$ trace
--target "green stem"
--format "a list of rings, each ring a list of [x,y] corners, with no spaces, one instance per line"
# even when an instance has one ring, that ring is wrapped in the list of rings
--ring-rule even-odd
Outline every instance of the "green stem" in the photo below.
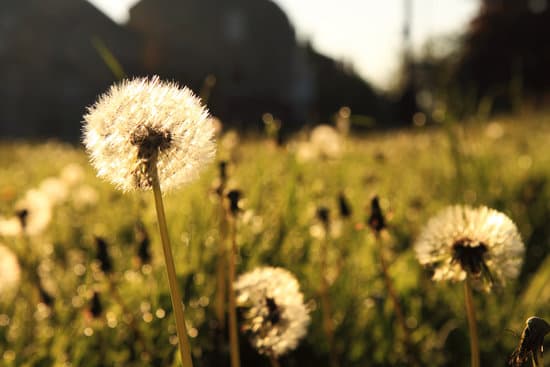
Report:
[[[269,357],[270,359],[271,367],[280,367],[280,364],[277,358],[272,354],[271,353]]]
[[[219,325],[219,330],[224,330],[225,326],[226,288],[226,279],[225,275],[226,261],[226,236],[227,232],[226,227],[226,223],[225,210],[223,206],[223,197],[220,195],[220,204],[219,233],[220,235],[219,242],[217,268],[217,278],[216,301],[216,305],[215,310]]]
[[[233,286],[235,279],[235,258],[237,250],[236,235],[236,218],[232,216],[229,220],[231,227],[231,247],[228,252],[228,283],[229,319],[229,333],[230,345],[231,367],[240,367],[240,361],[238,337],[237,326],[236,305],[235,293]]]
[[[464,282],[465,304],[467,315],[470,337],[471,361],[471,367],[480,367],[480,363],[479,346],[478,338],[477,325],[473,300],[472,292],[469,277]]]
[[[405,317],[391,278],[389,274],[388,268],[383,251],[383,245],[381,242],[380,234],[376,233],[376,239],[379,244],[377,247],[379,248],[379,260],[381,265],[381,269],[384,279],[385,285],[393,305],[397,320],[403,332],[403,343],[408,358],[412,366],[420,366],[421,364],[413,350],[413,347],[410,338],[409,330],[407,326]]]
[[[329,236],[329,226],[325,226],[325,237],[322,244],[320,258],[320,262],[321,276],[320,292],[322,309],[323,327],[327,341],[329,346],[330,364],[331,367],[339,367],[339,363],[334,341],[334,325],[332,317],[331,304],[328,292],[329,290],[329,286],[325,272],[328,267],[327,257]]]
[[[192,367],[193,365],[189,340],[186,328],[183,305],[183,300],[178,287],[174,262],[168,232],[164,208],[156,164],[154,166],[151,176],[159,228],[168,278],[169,282],[169,286],[172,304],[176,320],[176,327],[179,344],[182,363],[184,367]]]

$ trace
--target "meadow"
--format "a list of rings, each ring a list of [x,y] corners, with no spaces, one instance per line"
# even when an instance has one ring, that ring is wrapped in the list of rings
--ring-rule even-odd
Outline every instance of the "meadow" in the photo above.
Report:
[[[409,342],[419,366],[469,366],[469,339],[462,286],[454,282],[432,282],[430,270],[419,265],[412,247],[424,223],[441,209],[451,204],[485,205],[507,214],[516,224],[527,248],[519,278],[487,293],[474,291],[478,323],[482,366],[504,366],[517,344],[526,319],[534,315],[550,320],[550,150],[550,115],[541,113],[520,116],[342,136],[337,153],[305,143],[307,131],[280,147],[267,137],[240,137],[232,130],[219,136],[217,162],[227,161],[227,188],[243,192],[237,222],[237,275],[264,264],[289,269],[298,278],[311,319],[307,334],[297,348],[280,359],[281,366],[329,366],[331,347],[340,366],[412,366],[403,342],[403,335],[380,268],[379,253],[384,252],[409,333]],[[0,285],[0,366],[178,366],[177,341],[152,195],[149,191],[124,194],[97,178],[82,147],[56,142],[5,142],[0,143],[0,244],[16,255],[18,266],[0,259],[0,278],[11,279],[19,270],[18,279]],[[230,365],[227,332],[216,316],[217,269],[221,243],[225,243],[220,225],[219,169],[217,163],[210,165],[197,181],[165,195],[165,207],[182,294],[193,356],[196,366]],[[320,291],[321,277],[326,277],[334,330],[332,346],[323,330]],[[374,195],[378,195],[387,226],[383,236],[376,236],[367,224]],[[265,366],[270,362],[253,349],[245,336],[240,336],[241,366]],[[23,208],[29,221],[38,221],[36,230],[23,235],[14,228]],[[52,204],[47,210],[32,200],[33,189],[47,192]],[[320,207],[328,209],[330,228],[327,237],[317,212]],[[348,202],[352,214],[341,213],[340,196]],[[326,258],[319,255],[326,245]]]

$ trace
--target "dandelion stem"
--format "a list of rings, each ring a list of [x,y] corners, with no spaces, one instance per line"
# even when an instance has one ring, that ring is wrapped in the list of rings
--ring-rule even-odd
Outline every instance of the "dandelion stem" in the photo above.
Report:
[[[174,262],[169,238],[160,186],[156,164],[153,164],[152,174],[151,176],[159,227],[168,277],[172,304],[176,320],[176,327],[183,367],[193,367],[191,355],[190,345],[186,328],[183,305],[183,300],[178,287]]]
[[[544,367],[543,354],[539,347],[537,350],[532,352],[532,361],[533,367]]]
[[[230,345],[231,367],[240,367],[240,361],[237,324],[235,290],[232,288],[235,281],[235,257],[237,252],[236,231],[236,217],[232,217],[228,220],[231,225],[231,247],[228,253],[228,280],[229,286],[228,290],[229,312],[229,333]]]
[[[323,240],[320,257],[321,279],[320,292],[322,309],[323,327],[329,345],[330,363],[330,367],[339,367],[338,359],[334,343],[334,324],[332,318],[331,304],[328,292],[329,286],[325,272],[327,268],[327,259],[329,228],[327,224],[325,227],[325,237]]]
[[[223,196],[220,195],[220,209],[219,228],[220,238],[218,251],[217,270],[217,282],[216,305],[215,310],[220,330],[224,330],[225,326],[226,282],[225,272],[226,262],[226,222],[225,210],[223,206]]]
[[[271,367],[280,367],[280,364],[277,358],[278,357],[276,357],[272,354],[270,354],[270,359]]]
[[[465,304],[467,314],[469,329],[470,336],[471,362],[471,367],[480,367],[479,347],[477,327],[475,312],[472,294],[469,277],[464,282]]]
[[[421,365],[416,355],[412,350],[412,346],[410,340],[409,328],[407,327],[405,317],[391,278],[388,271],[388,267],[386,261],[381,244],[378,246],[379,250],[379,259],[384,280],[388,293],[393,304],[393,306],[397,320],[403,332],[403,342],[407,355],[410,360],[411,365],[417,366]],[[381,242],[380,234],[376,232],[376,238],[377,242]]]

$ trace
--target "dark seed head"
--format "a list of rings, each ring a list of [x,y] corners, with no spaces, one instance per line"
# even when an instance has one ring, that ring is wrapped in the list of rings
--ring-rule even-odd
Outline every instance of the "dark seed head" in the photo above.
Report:
[[[317,212],[316,213],[318,220],[319,220],[324,224],[322,225],[328,226],[329,224],[330,216],[330,212],[328,208],[323,206],[321,206],[317,208]]]
[[[277,304],[276,304],[274,299],[270,297],[266,297],[265,301],[268,309],[268,313],[267,320],[273,325],[277,324],[280,320],[281,315],[281,311]]]
[[[385,219],[380,206],[378,196],[374,196],[371,200],[371,214],[368,220],[368,224],[371,229],[377,233],[378,233],[387,226],[385,224]]]
[[[95,237],[96,247],[97,251],[96,254],[96,258],[100,263],[100,267],[103,272],[107,274],[112,272],[113,268],[112,263],[110,256],[108,252],[108,246],[106,242],[103,238],[99,237]]]
[[[149,189],[152,185],[152,179],[156,165],[156,161],[159,153],[171,147],[172,139],[170,131],[162,131],[146,126],[139,126],[132,134],[130,138],[130,143],[138,147],[137,158],[142,162],[132,172],[135,186],[140,189]]]
[[[219,162],[218,166],[219,170],[219,175],[221,183],[222,182],[226,182],[227,178],[227,166],[228,162],[224,160],[223,160]]]
[[[94,291],[89,307],[89,311],[91,315],[93,318],[97,318],[101,316],[103,309],[99,293],[95,292]]]
[[[482,243],[473,245],[469,239],[462,239],[455,242],[453,246],[453,262],[458,262],[465,271],[474,276],[480,276],[482,272],[486,271],[487,267],[485,263],[484,257],[488,250],[486,245]]]
[[[340,192],[338,196],[338,200],[340,216],[343,218],[348,218],[351,216],[352,212],[351,206],[349,202],[343,192]]]
[[[172,142],[171,133],[168,131],[161,131],[148,126],[140,126],[132,133],[130,142],[138,147],[138,158],[148,161],[155,157],[159,152],[169,148]]]
[[[229,201],[229,207],[230,213],[234,216],[236,216],[241,210],[240,205],[239,207],[239,202],[242,197],[242,192],[239,190],[230,190],[226,195]]]
[[[146,230],[142,222],[138,222],[136,225],[136,239],[138,243],[138,250],[137,254],[140,261],[142,265],[150,263],[152,258],[150,247],[150,239]]]
[[[28,209],[24,209],[26,208],[18,210],[15,213],[20,222],[22,228],[25,229],[27,225],[27,220],[29,213]]]

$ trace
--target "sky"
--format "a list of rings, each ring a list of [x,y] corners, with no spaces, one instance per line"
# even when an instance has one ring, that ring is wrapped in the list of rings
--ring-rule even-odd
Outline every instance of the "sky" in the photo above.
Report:
[[[381,89],[386,89],[390,87],[399,68],[404,14],[404,0],[272,0],[283,9],[296,29],[297,36],[300,41],[309,41],[317,51],[352,65],[358,74]],[[462,31],[479,8],[479,0],[411,0],[413,4],[412,15],[412,28],[411,35],[414,48],[418,50],[431,37]],[[127,20],[129,7],[140,0],[87,0],[121,24]]]

